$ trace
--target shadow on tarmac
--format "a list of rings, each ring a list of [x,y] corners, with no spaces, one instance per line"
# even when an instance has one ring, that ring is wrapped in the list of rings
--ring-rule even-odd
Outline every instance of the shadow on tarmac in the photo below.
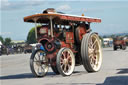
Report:
[[[128,75],[120,75],[118,76],[111,76],[106,78],[104,82],[104,83],[99,84],[91,83],[68,83],[70,84],[66,83],[69,85],[128,85]],[[37,78],[31,73],[22,73],[24,74],[20,74],[12,75],[4,76],[0,77],[0,80],[17,79],[21,79],[30,78]],[[121,71],[117,72],[117,74],[128,74],[128,68],[124,68],[122,69],[116,69]],[[45,75],[47,76],[51,76],[49,77],[54,76],[57,75],[53,72],[49,72]],[[65,85],[65,83],[57,83],[54,85]],[[74,74],[78,74],[82,72],[76,71],[75,70]],[[50,83],[47,85],[52,85]]]
[[[98,85],[128,85],[128,76],[113,76],[111,77],[107,77],[104,82],[105,83],[99,84],[95,84]]]
[[[6,76],[2,76],[1,75],[0,80],[13,79],[20,79],[29,78],[33,78],[35,77],[31,74],[33,73],[24,73],[22,74],[10,75]]]
[[[23,73],[21,74],[10,75],[4,76],[0,76],[0,80],[4,80],[13,79],[19,79],[32,78],[43,78],[41,77],[36,77],[31,73]],[[57,75],[53,72],[49,72],[46,74],[47,75],[43,77],[61,77]],[[73,73],[74,75],[72,76],[76,76],[81,74],[81,75],[86,72],[76,71],[74,71]]]
[[[44,84],[47,85],[97,85],[94,83],[47,83],[49,84]]]
[[[98,85],[128,85],[128,75],[123,75],[119,76],[115,76],[107,77],[104,82],[105,83],[99,84],[95,84]],[[128,68],[124,68],[122,69],[116,69],[121,71],[117,72],[117,74],[128,74]]]
[[[32,78],[37,78],[31,73],[25,73],[21,74],[12,75],[4,76],[0,76],[0,80],[15,79],[19,79]],[[48,75],[52,76],[53,75],[57,75],[53,72],[49,72],[45,75],[47,76]]]
[[[128,74],[128,68],[121,68],[123,69],[118,69],[116,70],[121,70],[116,74]]]

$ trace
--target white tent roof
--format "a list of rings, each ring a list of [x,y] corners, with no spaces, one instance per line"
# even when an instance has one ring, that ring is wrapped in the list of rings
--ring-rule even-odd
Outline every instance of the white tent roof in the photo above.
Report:
[[[2,42],[0,40],[0,45],[2,45]]]

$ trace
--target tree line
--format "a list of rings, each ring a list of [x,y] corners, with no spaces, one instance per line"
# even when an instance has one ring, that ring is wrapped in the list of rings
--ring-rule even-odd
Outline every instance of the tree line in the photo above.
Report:
[[[11,41],[12,41],[11,38],[6,37],[8,38],[2,38],[4,37],[0,36],[0,40],[2,43],[3,44],[6,46],[8,46],[12,44]]]

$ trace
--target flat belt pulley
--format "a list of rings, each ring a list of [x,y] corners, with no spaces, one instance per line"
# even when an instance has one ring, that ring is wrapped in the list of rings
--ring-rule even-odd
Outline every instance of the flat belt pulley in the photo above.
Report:
[[[46,45],[44,46],[46,51],[49,53],[51,53],[55,52],[56,48],[54,43],[52,42],[48,42],[44,44]]]

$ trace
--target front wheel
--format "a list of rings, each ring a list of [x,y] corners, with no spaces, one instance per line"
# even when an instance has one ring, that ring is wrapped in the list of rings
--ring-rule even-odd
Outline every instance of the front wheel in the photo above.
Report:
[[[46,56],[46,53],[43,51],[39,49],[37,50],[35,50],[32,54],[30,60],[30,67],[33,74],[37,77],[41,77],[45,76],[45,75],[48,71],[48,60]]]
[[[60,74],[64,76],[68,76],[71,75],[74,70],[75,66],[75,58],[73,52],[68,48],[61,48],[58,53],[57,55],[57,59],[56,64],[57,62],[57,68]]]
[[[95,72],[100,70],[102,62],[102,53],[100,40],[97,34],[95,33],[88,33],[84,35],[82,40],[81,47],[81,55],[84,68],[88,71],[86,72]]]

